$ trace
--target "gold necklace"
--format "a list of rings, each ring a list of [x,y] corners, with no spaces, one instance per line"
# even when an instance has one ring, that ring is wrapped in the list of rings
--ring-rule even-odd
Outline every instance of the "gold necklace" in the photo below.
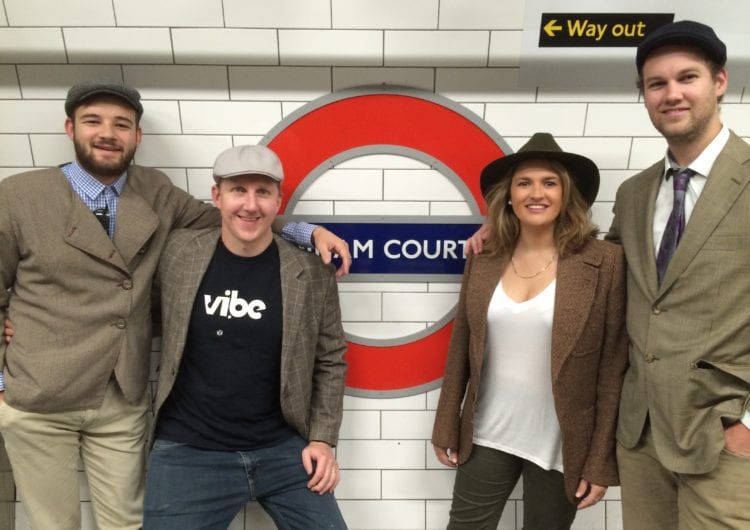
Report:
[[[511,256],[511,266],[513,271],[516,276],[522,279],[531,279],[536,277],[547,270],[552,264],[555,260],[556,256],[554,253],[551,258],[547,264],[537,272],[531,274],[525,275],[520,274],[517,270],[514,261],[513,256]]]

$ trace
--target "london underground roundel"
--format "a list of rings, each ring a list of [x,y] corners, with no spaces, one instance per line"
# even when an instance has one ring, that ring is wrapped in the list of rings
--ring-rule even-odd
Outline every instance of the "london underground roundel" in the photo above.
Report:
[[[399,282],[460,282],[464,262],[462,245],[483,221],[484,205],[479,186],[479,173],[487,163],[510,152],[506,144],[486,122],[457,103],[431,93],[399,87],[366,87],[334,93],[303,106],[274,127],[262,141],[278,154],[284,166],[283,199],[281,210],[287,220],[303,220],[323,225],[348,241],[354,258],[350,274],[342,282],[390,283]],[[295,215],[294,210],[306,191],[325,173],[340,164],[366,155],[395,155],[412,159],[437,172],[454,184],[468,207],[467,215],[337,215],[333,212],[321,215]],[[360,336],[347,330],[347,394],[368,397],[392,397],[416,394],[439,386],[443,373],[455,307],[419,331],[389,338]]]

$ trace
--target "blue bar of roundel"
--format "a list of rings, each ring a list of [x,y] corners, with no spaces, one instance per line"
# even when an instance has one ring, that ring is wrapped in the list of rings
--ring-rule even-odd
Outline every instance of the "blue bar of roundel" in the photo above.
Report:
[[[465,241],[479,228],[480,224],[449,224],[403,223],[331,223],[325,222],[325,227],[348,242],[353,261],[350,274],[462,274],[465,262],[463,251]]]

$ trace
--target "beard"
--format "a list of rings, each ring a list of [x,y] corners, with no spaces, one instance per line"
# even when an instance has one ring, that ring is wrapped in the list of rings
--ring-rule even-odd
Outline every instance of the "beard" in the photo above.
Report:
[[[111,159],[98,159],[93,148],[85,144],[78,139],[74,139],[74,148],[77,161],[87,172],[96,177],[101,177],[106,179],[117,178],[125,172],[133,160],[136,148],[122,150],[119,157]],[[100,144],[107,144],[101,141]]]

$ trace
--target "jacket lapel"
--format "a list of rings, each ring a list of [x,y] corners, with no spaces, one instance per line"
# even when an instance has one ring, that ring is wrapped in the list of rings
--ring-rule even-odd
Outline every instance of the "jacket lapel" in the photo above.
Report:
[[[683,236],[670,262],[659,290],[658,294],[664,294],[675,281],[679,278],[736,201],[750,181],[750,169],[741,164],[750,158],[750,150],[733,133],[728,143],[716,159],[703,191],[696,204]]]
[[[180,324],[182,328],[180,332],[179,343],[175,345],[174,350],[180,358],[183,352],[193,307],[198,289],[216,250],[216,245],[221,232],[218,228],[199,236],[192,241],[193,250],[188,254],[190,258],[185,260],[183,272],[184,280],[179,282],[180,290],[173,305],[168,308],[172,315],[171,320]]]
[[[114,266],[125,272],[130,273],[120,255],[97,219],[72,188],[68,185],[65,192],[69,195],[70,208],[67,217],[64,238],[66,243],[77,249]]]
[[[304,290],[299,279],[304,270],[295,251],[274,235],[279,253],[280,263],[280,277],[282,296],[283,324],[281,355],[281,388],[285,389],[286,375],[293,372],[290,364],[293,360],[293,354],[292,345],[296,343],[300,323],[305,320],[303,315],[304,301]]]
[[[561,259],[558,263],[556,282],[552,336],[552,379],[556,380],[562,366],[583,332],[592,306],[598,282],[601,259],[599,253],[585,252],[577,254]],[[575,314],[575,318],[570,317]]]
[[[136,193],[130,185],[126,184],[119,199],[117,214],[117,221],[114,242],[117,249],[125,264],[130,264],[132,260],[145,245],[157,229],[159,222],[159,218],[152,208],[140,195]]]
[[[664,165],[662,161],[648,169],[637,184],[632,197],[632,203],[626,206],[632,213],[627,218],[634,226],[633,233],[637,238],[623,243],[626,247],[626,255],[635,257],[628,260],[628,270],[642,291],[654,296],[658,287],[656,264],[656,256],[653,237],[654,207],[664,171]]]

